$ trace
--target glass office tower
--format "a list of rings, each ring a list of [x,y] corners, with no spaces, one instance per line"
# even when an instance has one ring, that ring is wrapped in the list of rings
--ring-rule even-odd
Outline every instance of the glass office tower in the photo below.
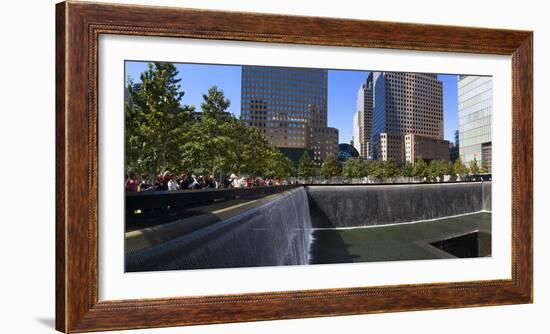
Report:
[[[257,127],[274,146],[282,148],[299,149],[310,149],[314,152],[313,161],[320,164],[329,153],[338,154],[338,129],[327,127],[327,70],[319,69],[258,66],[242,66],[241,109],[241,117],[247,125]]]
[[[492,78],[479,76],[460,76],[458,83],[458,103],[459,125],[459,154],[461,159],[464,164],[468,165],[470,161],[476,159],[478,166],[483,166],[491,172],[492,126]]]

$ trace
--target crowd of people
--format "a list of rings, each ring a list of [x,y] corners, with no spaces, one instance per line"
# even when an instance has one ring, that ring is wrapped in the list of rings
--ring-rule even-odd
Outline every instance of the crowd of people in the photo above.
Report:
[[[234,188],[247,188],[265,186],[275,186],[289,184],[286,180],[271,178],[263,178],[259,176],[255,177],[240,177],[234,174],[227,175],[219,182],[215,179],[213,175],[206,176],[184,173],[178,174],[167,171],[159,175],[152,181],[148,173],[143,173],[139,181],[135,172],[129,172],[126,176],[125,188],[127,192],[173,191],[192,189],[203,189]]]

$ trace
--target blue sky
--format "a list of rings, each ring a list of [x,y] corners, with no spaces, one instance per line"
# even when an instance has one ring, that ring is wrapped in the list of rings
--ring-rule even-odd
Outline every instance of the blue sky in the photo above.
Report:
[[[203,96],[211,86],[215,85],[222,90],[231,103],[228,111],[237,116],[240,116],[241,78],[241,66],[221,65],[187,64],[175,64],[179,72],[180,84],[185,94],[181,103],[188,105],[194,105],[199,112]],[[353,117],[356,107],[356,96],[359,86],[368,77],[369,71],[328,70],[328,125],[339,129],[339,142],[349,142],[353,133]],[[443,82],[444,122],[444,135],[447,140],[454,141],[454,132],[458,127],[457,94],[457,75],[438,75],[439,79]],[[139,82],[140,73],[147,69],[147,62],[137,61],[126,61],[126,78],[131,77],[135,82]]]

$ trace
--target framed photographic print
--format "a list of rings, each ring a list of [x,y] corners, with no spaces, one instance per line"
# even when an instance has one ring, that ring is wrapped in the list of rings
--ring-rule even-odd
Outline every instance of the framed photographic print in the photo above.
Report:
[[[65,332],[109,330],[511,304],[532,303],[532,31],[521,31],[156,7],[66,1],[56,5],[56,329]]]

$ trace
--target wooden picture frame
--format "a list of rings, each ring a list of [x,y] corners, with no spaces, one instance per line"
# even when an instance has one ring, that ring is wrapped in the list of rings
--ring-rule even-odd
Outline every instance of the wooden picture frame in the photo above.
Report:
[[[532,200],[533,178],[533,32],[523,31],[293,16],[92,3],[67,1],[57,4],[56,11],[56,329],[65,332],[75,332],[265,320],[496,305],[530,303],[533,299]],[[97,105],[98,37],[102,34],[179,37],[205,39],[252,41],[373,48],[507,55],[512,56],[512,208],[512,246],[511,279],[371,287],[365,287],[226,295],[114,301],[98,301],[98,140]]]

